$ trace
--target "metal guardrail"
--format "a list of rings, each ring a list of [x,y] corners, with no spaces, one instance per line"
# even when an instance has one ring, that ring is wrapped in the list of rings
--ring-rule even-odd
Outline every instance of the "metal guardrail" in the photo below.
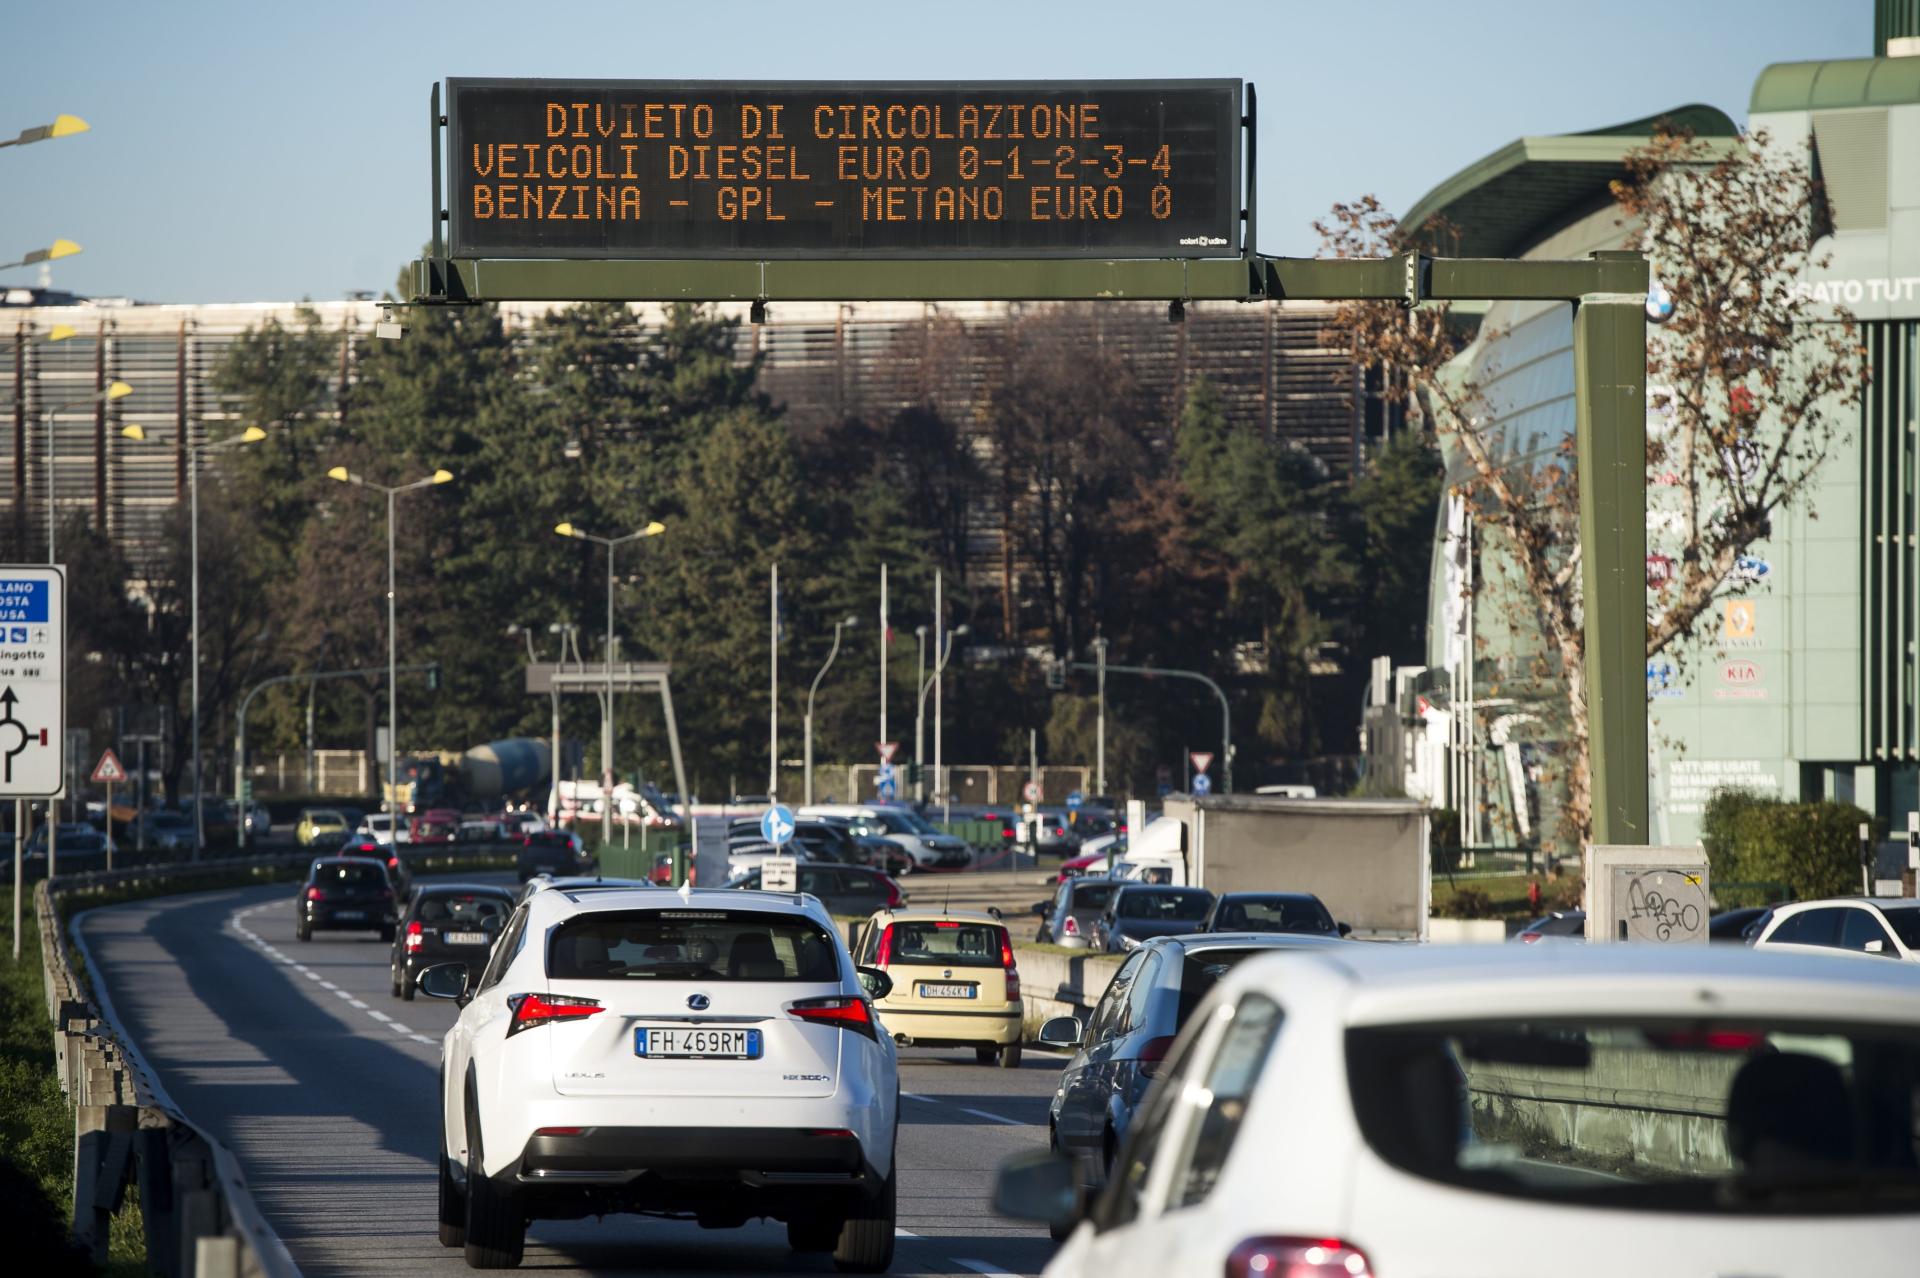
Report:
[[[54,898],[70,893],[160,879],[214,877],[242,869],[276,869],[306,862],[305,852],[136,867],[58,876],[34,886],[34,907],[39,928],[45,988],[59,1080],[76,1109],[72,1233],[99,1265],[107,1259],[110,1221],[130,1190],[137,1193],[144,1223],[149,1270],[165,1278],[300,1278],[300,1271],[251,1198],[237,1160],[223,1145],[180,1113],[113,1017],[89,996],[74,974],[67,935],[62,930]]]

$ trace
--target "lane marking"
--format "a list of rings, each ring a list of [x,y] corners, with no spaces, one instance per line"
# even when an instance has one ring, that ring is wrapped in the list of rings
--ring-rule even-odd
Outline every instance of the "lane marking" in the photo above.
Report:
[[[1018,1120],[977,1109],[959,1106],[960,1112],[1006,1125],[1023,1126],[1028,1125]]]
[[[436,1047],[440,1040],[419,1033],[401,1021],[375,1008],[311,968],[286,955],[240,920],[260,910],[274,908],[279,903],[271,901],[232,912],[227,919],[227,927],[268,957],[313,981],[355,1009],[388,1026],[400,1037],[427,1047]]]
[[[904,1099],[912,1100],[926,1103],[937,1104],[942,1103],[932,1097],[913,1093],[908,1093],[903,1091],[899,1095]]]
[[[955,1258],[952,1263],[987,1278],[1019,1278],[1015,1274],[983,1261],[970,1259]]]

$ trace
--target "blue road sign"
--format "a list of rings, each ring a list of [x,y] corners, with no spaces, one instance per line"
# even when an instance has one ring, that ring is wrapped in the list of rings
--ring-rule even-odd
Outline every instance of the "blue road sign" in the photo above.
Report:
[[[880,799],[890,801],[898,797],[898,783],[892,775],[880,777],[876,783],[877,794]]]
[[[764,839],[775,847],[782,847],[792,840],[795,831],[795,820],[793,812],[787,806],[776,804],[765,811],[760,823],[760,830]]]
[[[1077,791],[1070,792],[1066,799],[1066,806],[1071,809],[1077,809],[1083,806],[1084,798],[1082,792]]]
[[[1205,773],[1198,773],[1191,779],[1191,790],[1194,795],[1201,796],[1211,794],[1211,777]]]

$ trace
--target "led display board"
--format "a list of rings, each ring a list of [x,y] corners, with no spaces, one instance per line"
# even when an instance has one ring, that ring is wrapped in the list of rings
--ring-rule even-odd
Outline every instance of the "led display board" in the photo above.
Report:
[[[455,258],[1221,257],[1239,254],[1241,85],[1238,80],[986,83],[707,83],[455,79],[448,81],[450,249]]]

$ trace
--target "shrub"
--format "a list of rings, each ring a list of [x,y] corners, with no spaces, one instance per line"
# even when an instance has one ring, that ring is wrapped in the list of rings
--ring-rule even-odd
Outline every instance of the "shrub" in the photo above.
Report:
[[[1827,801],[1794,804],[1764,801],[1743,806],[1731,820],[1732,846],[1722,850],[1726,868],[1717,863],[1710,866],[1713,874],[1730,882],[1770,882],[1782,884],[1791,898],[1806,899],[1858,892],[1860,885],[1858,825],[1869,820],[1868,814],[1853,805]]]
[[[1715,790],[1707,801],[1702,815],[1700,840],[1708,858],[1711,878],[1715,881],[1752,881],[1753,877],[1739,868],[1737,823],[1742,815],[1758,808],[1783,806],[1780,800],[1745,788],[1732,787]]]
[[[1467,919],[1482,919],[1496,917],[1498,912],[1492,899],[1485,891],[1475,888],[1468,887],[1458,889],[1452,896],[1450,916]]]

